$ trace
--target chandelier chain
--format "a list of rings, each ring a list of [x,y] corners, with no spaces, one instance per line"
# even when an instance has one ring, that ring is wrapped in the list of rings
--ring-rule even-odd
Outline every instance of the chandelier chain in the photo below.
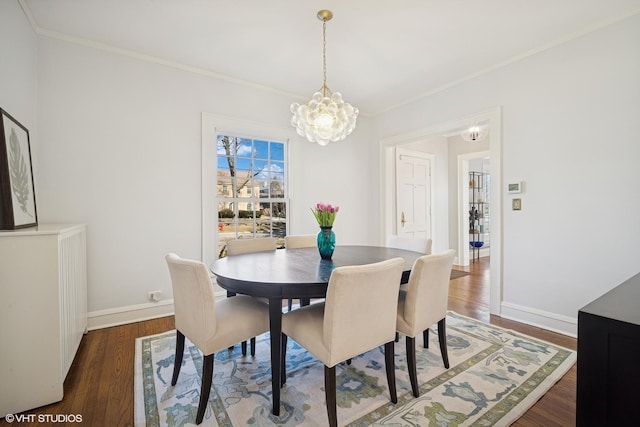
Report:
[[[327,78],[326,53],[326,20],[323,20],[323,89],[323,96],[326,96],[326,90],[328,89],[326,83]]]

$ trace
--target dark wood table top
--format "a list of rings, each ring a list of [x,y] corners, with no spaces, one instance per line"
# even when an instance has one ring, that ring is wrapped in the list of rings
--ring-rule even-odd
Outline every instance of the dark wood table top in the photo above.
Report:
[[[373,246],[337,246],[331,260],[321,260],[317,248],[282,249],[271,251],[245,254],[222,258],[212,264],[211,270],[220,286],[231,292],[242,293],[260,297],[305,298],[324,297],[330,276],[334,268],[342,266],[369,264],[399,257],[405,260],[403,271],[403,282],[407,281],[411,269],[415,260],[425,254],[406,250]]]

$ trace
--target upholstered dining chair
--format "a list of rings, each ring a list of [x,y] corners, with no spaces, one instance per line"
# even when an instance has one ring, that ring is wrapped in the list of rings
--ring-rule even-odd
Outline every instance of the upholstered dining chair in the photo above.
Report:
[[[412,268],[406,290],[400,290],[398,302],[397,317],[397,332],[406,335],[407,366],[414,397],[419,397],[419,390],[417,382],[417,375],[415,351],[415,337],[422,331],[425,342],[425,348],[428,348],[428,336],[429,326],[437,322],[438,326],[438,334],[441,353],[445,368],[449,369],[449,363],[446,342],[446,326],[445,321],[448,304],[449,283],[453,260],[455,253],[454,249],[442,253],[422,256],[416,260]]]
[[[336,365],[340,363],[384,344],[385,348],[385,366],[391,401],[397,403],[394,366],[394,343],[398,293],[404,261],[401,257],[366,265],[337,267],[333,270],[329,280],[325,301],[300,308],[284,314],[282,318],[282,384],[286,383],[286,353],[287,337],[291,338],[306,349],[324,364],[325,394],[329,425],[333,427],[337,425],[336,398]]]
[[[173,372],[171,386],[176,385],[183,359],[185,336],[204,354],[199,403],[196,418],[196,424],[200,424],[203,419],[211,389],[215,352],[227,348],[231,345],[259,335],[269,330],[269,314],[268,305],[257,299],[242,295],[216,301],[212,284],[207,268],[202,262],[180,258],[177,254],[169,253],[166,258],[172,282],[174,300],[176,335],[176,346]]]
[[[304,235],[289,235],[285,236],[285,248],[288,249],[302,248],[317,247],[317,234],[306,234]],[[293,301],[290,297],[288,300],[288,311],[292,311],[292,305]]]
[[[265,238],[237,239],[227,241],[226,246],[227,256],[234,256],[243,254],[277,250],[277,240],[273,237],[267,237]],[[255,337],[251,337],[250,341],[251,347],[251,355],[255,357]],[[246,349],[247,345],[246,341],[242,341],[241,345],[243,354],[246,354]],[[234,294],[228,294],[228,296],[232,296]]]
[[[277,246],[277,240],[273,237],[267,237],[265,238],[239,239],[231,240],[226,243],[227,256],[231,256],[249,253],[276,250]]]
[[[305,234],[303,235],[289,235],[285,236],[285,248],[291,249],[296,248],[300,248],[317,247],[317,234]]]
[[[387,240],[386,247],[408,250],[422,253],[427,255],[432,253],[432,239],[424,237],[417,237],[397,235],[391,235]],[[426,338],[429,332],[427,328],[423,334],[425,338],[424,348],[428,348],[428,342]],[[406,284],[402,284],[400,288],[402,290],[406,290]],[[399,335],[396,335],[396,342],[399,342]]]
[[[409,236],[391,235],[387,240],[386,246],[391,248],[404,249],[422,253],[427,254],[431,254],[432,250],[432,239],[424,237],[413,237]]]

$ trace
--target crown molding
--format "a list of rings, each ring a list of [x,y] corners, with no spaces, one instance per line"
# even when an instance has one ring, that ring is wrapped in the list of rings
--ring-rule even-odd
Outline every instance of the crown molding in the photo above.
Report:
[[[431,90],[427,91],[408,99],[401,103],[396,104],[384,109],[377,111],[372,114],[374,116],[382,114],[431,96],[463,83],[507,66],[537,54],[556,47],[594,32],[614,24],[621,22],[634,16],[640,14],[640,7],[618,16],[589,26],[547,43],[538,47],[524,52],[511,58],[480,70],[461,78],[442,85]]]
[[[308,98],[307,96],[285,91],[268,86],[218,73],[213,71],[150,55],[58,32],[40,27],[35,20],[26,0],[17,0],[36,34],[55,39],[99,50],[181,70],[240,85],[270,92],[302,101]],[[361,116],[368,117],[374,117],[407,105],[449,89],[537,54],[561,45],[640,14],[640,8],[636,8],[618,16],[599,22],[549,42],[536,48],[531,49],[506,60],[485,68],[461,78],[444,84],[428,91],[423,92],[404,101],[374,112],[366,112],[360,111]]]

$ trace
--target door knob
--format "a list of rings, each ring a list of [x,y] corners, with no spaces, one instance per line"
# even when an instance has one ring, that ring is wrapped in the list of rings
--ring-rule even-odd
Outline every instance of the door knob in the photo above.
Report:
[[[406,222],[406,220],[404,212],[402,212],[401,215],[401,222],[403,228]]]

